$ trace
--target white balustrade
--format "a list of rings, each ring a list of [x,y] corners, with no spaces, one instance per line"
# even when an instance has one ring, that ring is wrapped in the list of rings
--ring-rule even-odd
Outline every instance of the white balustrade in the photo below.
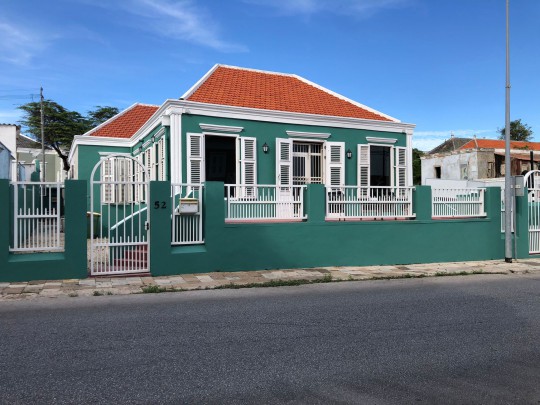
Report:
[[[306,185],[289,186],[267,185],[225,185],[226,195],[226,221],[300,221],[308,217],[304,214],[304,193],[306,189]]]
[[[432,188],[432,218],[457,218],[480,217],[486,217],[484,202],[485,188]]]
[[[203,185],[199,184],[171,184],[172,216],[172,245],[200,244],[204,243],[203,228]]]
[[[326,215],[327,219],[402,219],[413,218],[415,215],[412,209],[412,197],[413,187],[369,187],[347,186],[342,186],[338,187],[326,187]]]

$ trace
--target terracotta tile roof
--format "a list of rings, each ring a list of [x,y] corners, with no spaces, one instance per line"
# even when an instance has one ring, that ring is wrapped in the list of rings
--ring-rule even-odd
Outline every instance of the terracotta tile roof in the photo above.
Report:
[[[460,149],[475,149],[478,144],[478,148],[489,149],[505,149],[505,140],[481,139],[477,139],[476,142],[472,140],[463,145]],[[510,148],[512,149],[516,149],[533,150],[540,151],[540,142],[534,142],[511,141]]]
[[[187,95],[185,99],[191,101],[205,103],[261,109],[332,116],[357,118],[384,121],[397,121],[392,118],[371,110],[303,79],[298,76],[218,65],[216,69],[207,77],[193,93]]]
[[[86,135],[101,137],[130,138],[141,128],[158,109],[158,106],[142,104],[134,104],[134,105],[123,111],[109,120],[85,134]]]

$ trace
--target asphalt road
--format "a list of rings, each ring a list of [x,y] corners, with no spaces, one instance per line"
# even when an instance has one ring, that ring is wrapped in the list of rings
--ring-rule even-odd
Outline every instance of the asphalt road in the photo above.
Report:
[[[520,403],[540,404],[540,275],[494,276],[475,276],[385,281],[336,283],[307,286],[83,298],[0,303],[0,403],[322,403],[438,403]]]

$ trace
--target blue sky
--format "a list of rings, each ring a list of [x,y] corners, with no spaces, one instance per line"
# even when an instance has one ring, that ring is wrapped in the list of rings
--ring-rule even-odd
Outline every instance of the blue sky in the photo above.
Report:
[[[451,132],[458,136],[496,137],[497,128],[504,126],[505,45],[505,0],[115,0],[1,0],[0,10],[0,122],[14,123],[20,118],[16,106],[31,100],[29,95],[38,93],[42,84],[46,96],[70,109],[84,113],[96,105],[112,105],[123,109],[135,102],[161,104],[166,98],[178,98],[216,63],[297,74],[357,101],[404,121],[417,124],[414,141],[416,147],[427,150],[448,138]],[[520,118],[535,130],[535,140],[540,140],[540,0],[511,0],[512,119]]]

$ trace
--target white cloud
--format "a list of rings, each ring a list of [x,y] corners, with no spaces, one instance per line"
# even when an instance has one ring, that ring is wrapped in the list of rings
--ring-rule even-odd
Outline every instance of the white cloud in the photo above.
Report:
[[[194,43],[225,52],[244,52],[248,50],[245,46],[223,40],[219,31],[218,24],[206,10],[200,7],[200,3],[192,0],[125,0],[121,2],[112,2],[108,0],[80,0],[85,3],[109,9],[119,9],[135,18],[132,25],[140,29],[145,30],[166,38]]]
[[[3,38],[0,42],[0,60],[13,64],[24,66],[29,64],[34,56],[41,51],[46,48],[47,44],[43,36],[19,25],[14,25],[0,19],[0,38]]]
[[[308,15],[323,12],[327,12],[357,16],[368,16],[385,9],[401,7],[407,7],[416,0],[318,0],[243,0],[247,3],[271,7],[285,14],[301,14]]]

